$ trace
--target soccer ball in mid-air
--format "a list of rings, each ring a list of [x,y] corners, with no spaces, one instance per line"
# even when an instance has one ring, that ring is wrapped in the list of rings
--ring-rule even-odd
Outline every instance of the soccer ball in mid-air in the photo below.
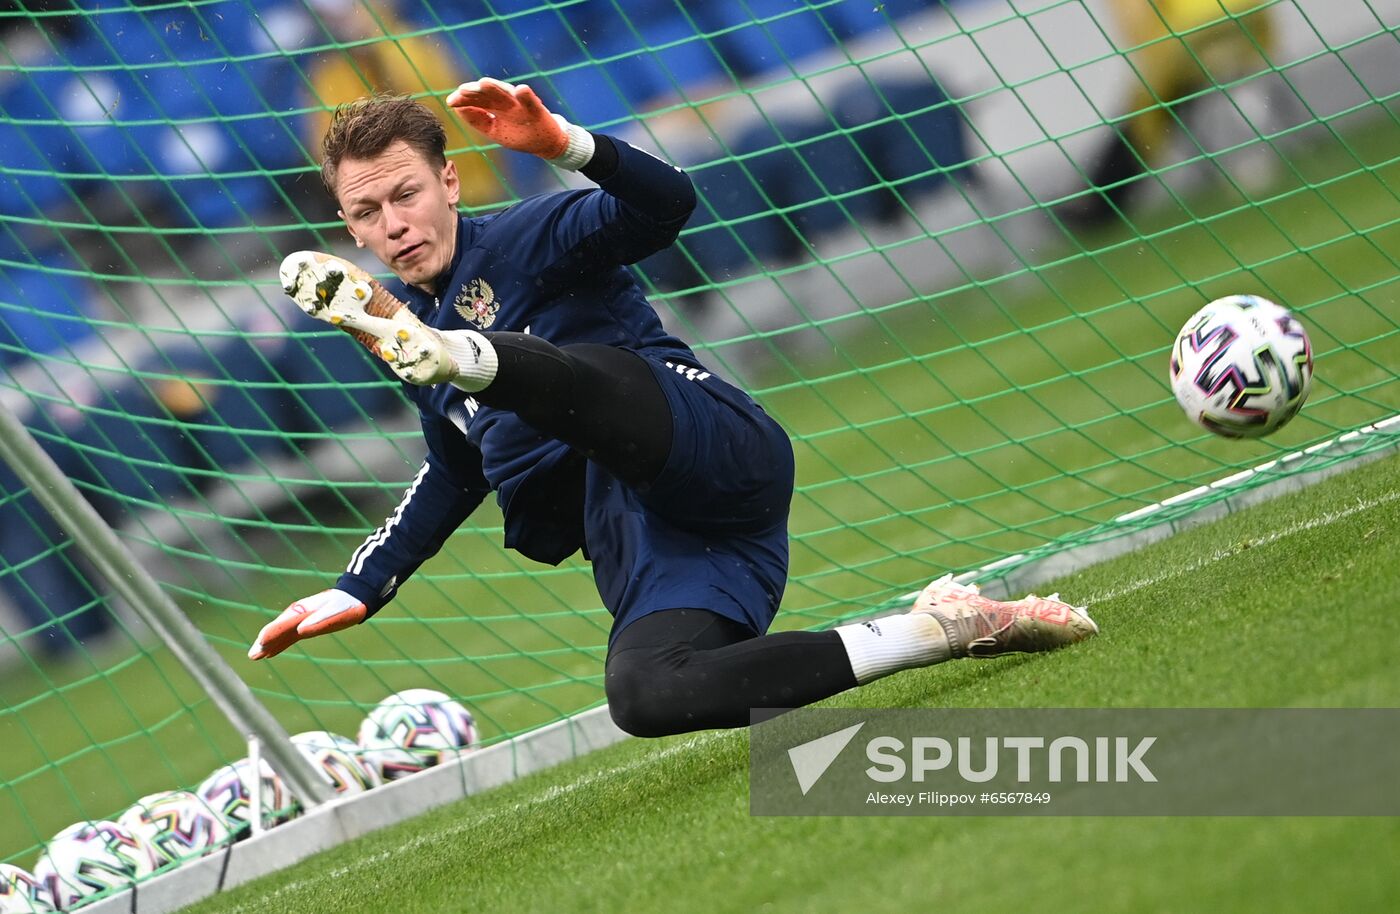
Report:
[[[42,882],[57,907],[66,910],[81,901],[106,890],[123,888],[153,872],[154,865],[149,853],[129,831],[113,821],[78,822],[63,830],[49,842],[35,865],[34,876]]]
[[[48,890],[40,879],[20,868],[9,864],[0,864],[0,914],[44,914],[55,910]]]
[[[1255,295],[1233,295],[1210,302],[1189,319],[1177,337],[1170,359],[1170,378],[1176,399],[1191,419],[1209,431],[1228,438],[1259,437],[1275,431],[1290,420],[1304,404],[1310,390],[1313,368],[1311,344],[1303,327],[1291,311]]]
[[[383,784],[382,777],[377,766],[362,757],[362,749],[356,742],[346,737],[327,731],[307,731],[293,736],[292,741],[301,753],[341,795],[360,793]]]
[[[157,868],[206,855],[230,840],[232,832],[224,818],[213,810],[207,802],[189,791],[167,791],[142,797],[117,819],[149,852]]]
[[[252,795],[253,773],[251,760],[244,758],[216,770],[200,784],[195,793],[220,815],[236,837],[245,837],[251,822],[250,808]],[[261,822],[263,828],[269,828],[295,817],[300,811],[289,789],[264,758],[259,767]]]
[[[391,780],[413,772],[409,770],[416,762],[417,770],[436,765],[469,749],[478,741],[473,715],[463,705],[442,692],[426,689],[410,689],[387,696],[371,711],[359,728],[358,739],[368,758],[379,763],[385,780]]]

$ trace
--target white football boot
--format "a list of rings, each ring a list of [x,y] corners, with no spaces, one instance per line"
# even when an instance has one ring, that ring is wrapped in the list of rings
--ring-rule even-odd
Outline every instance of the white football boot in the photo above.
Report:
[[[308,315],[346,330],[374,354],[387,362],[396,374],[409,383],[421,386],[433,385],[455,378],[457,368],[438,331],[422,323],[407,305],[389,293],[376,279],[353,263],[332,255],[308,251],[299,251],[286,256],[280,266],[280,278],[284,291]]]
[[[998,601],[981,595],[976,585],[962,585],[947,575],[928,585],[916,599],[911,612],[929,614],[943,627],[955,658],[964,657],[987,658],[1009,653],[1046,651],[1085,640],[1099,632],[1098,627],[1084,608],[1072,606],[1060,600],[1058,593],[1045,598],[1032,594],[1013,602]]]

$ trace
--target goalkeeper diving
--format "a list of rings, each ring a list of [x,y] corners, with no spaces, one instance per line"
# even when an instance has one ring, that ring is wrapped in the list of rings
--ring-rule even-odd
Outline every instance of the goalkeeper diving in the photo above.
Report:
[[[592,133],[549,112],[529,87],[485,78],[458,86],[445,100],[454,113],[498,145],[580,172],[598,188],[541,194],[484,217],[461,216],[456,166],[446,159],[444,126],[426,107],[404,96],[377,96],[338,107],[324,139],[322,177],[351,236],[398,277],[386,287],[343,258],[312,252],[293,252],[280,266],[283,288],[306,313],[346,330],[394,369],[420,414],[428,455],[394,513],[357,549],[333,587],[296,602],[263,628],[248,654],[254,660],[275,656],[303,638],[337,632],[371,618],[493,490],[504,514],[504,544],[535,560],[554,565],[582,550],[613,620],[604,668],[610,714],[623,730],[643,737],[749,724],[751,709],[802,706],[897,671],[959,658],[1046,650],[1084,640],[1098,631],[1086,612],[1053,597],[997,602],[945,576],[923,589],[907,613],[821,631],[767,633],[784,593],[789,559],[788,516],[794,483],[794,456],[787,433],[752,399],[701,362],[685,342],[667,333],[627,266],[673,244],[697,203],[685,172],[610,135]]]

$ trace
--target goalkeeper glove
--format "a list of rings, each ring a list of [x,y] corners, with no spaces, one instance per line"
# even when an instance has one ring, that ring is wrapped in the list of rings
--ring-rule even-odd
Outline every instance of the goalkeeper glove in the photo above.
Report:
[[[338,589],[328,589],[291,604],[275,619],[262,628],[248,652],[249,659],[258,660],[277,655],[301,639],[336,632],[362,622],[368,614],[367,606],[357,598]]]
[[[577,171],[591,160],[594,150],[594,137],[585,129],[570,123],[560,115],[550,113],[529,86],[512,84],[487,77],[462,84],[448,95],[445,103],[468,124],[505,148],[537,155],[564,169]]]

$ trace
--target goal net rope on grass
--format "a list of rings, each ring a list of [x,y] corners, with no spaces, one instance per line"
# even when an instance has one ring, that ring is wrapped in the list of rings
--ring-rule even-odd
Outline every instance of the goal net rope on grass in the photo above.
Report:
[[[1155,504],[1400,413],[1397,253],[1400,249],[1398,0],[895,1],[525,0],[203,0],[187,4],[85,0],[73,8],[7,7],[0,20],[0,396],[288,730],[327,729],[352,736],[367,707],[399,688],[435,687],[466,702],[488,740],[503,739],[598,704],[608,620],[582,560],[545,568],[502,548],[500,514],[489,502],[370,624],[255,666],[242,659],[253,634],[282,606],[331,584],[356,546],[392,512],[424,454],[415,416],[400,392],[350,339],[299,315],[276,284],[281,254],[304,247],[358,256],[318,184],[315,145],[332,106],[375,89],[412,93],[433,105],[459,82],[484,74],[531,84],[554,110],[686,166],[703,201],[675,248],[636,267],[664,319],[714,369],[747,388],[792,435],[799,468],[792,518],[792,576],[777,627],[813,627],[885,602],[940,574],[1008,564],[1156,522]],[[244,745],[164,647],[132,620],[11,471],[0,472],[0,859],[30,868],[45,839],[75,820],[111,818],[146,793],[194,785]],[[1180,324],[1207,300],[1237,291],[1261,294],[1296,310],[1312,337],[1317,369],[1310,403],[1288,427],[1264,441],[1223,441],[1191,426],[1171,398],[1167,354]],[[467,210],[486,213],[523,196],[582,185],[449,124]],[[1395,444],[1391,425],[1346,450],[1282,463],[1271,477]]]

